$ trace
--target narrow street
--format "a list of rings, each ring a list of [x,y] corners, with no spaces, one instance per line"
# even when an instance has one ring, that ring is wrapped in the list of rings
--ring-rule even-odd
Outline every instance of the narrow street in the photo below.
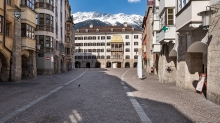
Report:
[[[217,105],[205,99],[203,95],[200,95],[190,90],[181,89],[172,84],[167,84],[159,83],[157,77],[152,75],[148,75],[144,72],[145,79],[141,80],[137,78],[136,69],[105,69],[91,68],[89,69],[76,69],[66,73],[51,75],[41,75],[34,79],[29,79],[14,83],[4,82],[0,83],[0,123],[63,123],[133,123],[151,123],[186,123],[195,122],[199,123],[204,122],[216,123],[220,122],[220,106]]]

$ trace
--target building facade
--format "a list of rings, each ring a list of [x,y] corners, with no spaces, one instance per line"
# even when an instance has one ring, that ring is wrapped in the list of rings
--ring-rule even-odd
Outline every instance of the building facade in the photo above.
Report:
[[[36,22],[37,26],[35,33],[38,45],[39,43],[40,45],[40,49],[38,50],[37,61],[37,68],[38,74],[51,74],[65,72],[71,68],[72,54],[72,47],[73,37],[72,39],[73,31],[72,32],[73,24],[73,18],[71,15],[71,8],[68,0],[49,0],[43,2],[38,1],[34,4],[36,5],[35,11],[38,13],[36,17],[37,18]]]
[[[137,67],[137,65],[138,55],[142,55],[142,50],[141,31],[135,29],[125,23],[124,26],[101,26],[93,27],[93,23],[87,28],[77,29],[75,35],[75,47],[77,51],[76,52],[74,56],[75,56],[75,67],[78,68],[91,68],[89,67],[98,68],[132,68]]]
[[[0,61],[0,77],[1,81],[17,81],[22,79],[25,78],[35,77],[37,75],[36,68],[36,52],[35,54],[36,46],[36,42],[34,34],[34,31],[36,27],[35,21],[36,13],[34,10],[34,3],[30,2],[30,4],[27,4],[26,0],[2,0],[0,3],[0,40],[1,48],[0,52],[1,56]]]

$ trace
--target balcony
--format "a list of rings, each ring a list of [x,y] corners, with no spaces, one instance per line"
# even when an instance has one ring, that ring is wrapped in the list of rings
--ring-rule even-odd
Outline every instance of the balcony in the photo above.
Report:
[[[165,8],[175,8],[176,4],[176,0],[160,0],[159,5],[159,14],[161,14]]]
[[[54,11],[54,6],[49,3],[43,2],[36,2],[35,5],[35,9],[39,8],[51,10],[53,13]]]
[[[111,48],[111,52],[123,52],[123,48]]]
[[[28,38],[22,38],[22,45],[21,43],[22,49],[24,49],[35,50],[36,46],[36,41],[32,39]]]
[[[162,29],[159,34],[158,41],[159,43],[166,42],[171,42],[175,43],[176,31],[176,27],[174,26],[170,26],[172,27],[168,27],[167,26],[168,30],[164,32]]]
[[[202,18],[203,17],[196,15],[200,12],[205,10],[207,5],[209,4],[209,1],[191,1],[189,2],[179,11],[178,12],[176,15],[176,27],[177,31],[187,31],[192,30],[199,27],[202,23]]]

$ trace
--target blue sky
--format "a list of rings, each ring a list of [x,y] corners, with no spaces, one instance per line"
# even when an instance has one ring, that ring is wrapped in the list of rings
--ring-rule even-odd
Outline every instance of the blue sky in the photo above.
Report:
[[[87,12],[94,11],[102,13],[116,14],[119,13],[132,14],[136,14],[144,16],[146,9],[146,1],[148,0],[69,0],[69,1],[71,5],[71,9],[72,13],[81,12]]]

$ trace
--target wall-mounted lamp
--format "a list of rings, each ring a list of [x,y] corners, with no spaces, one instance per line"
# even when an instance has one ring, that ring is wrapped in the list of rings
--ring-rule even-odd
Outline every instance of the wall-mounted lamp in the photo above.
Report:
[[[202,16],[203,28],[204,30],[208,30],[210,25],[211,15],[217,12],[216,10],[211,10],[212,7],[208,6],[206,7],[206,11],[199,12],[197,15],[200,16]]]

